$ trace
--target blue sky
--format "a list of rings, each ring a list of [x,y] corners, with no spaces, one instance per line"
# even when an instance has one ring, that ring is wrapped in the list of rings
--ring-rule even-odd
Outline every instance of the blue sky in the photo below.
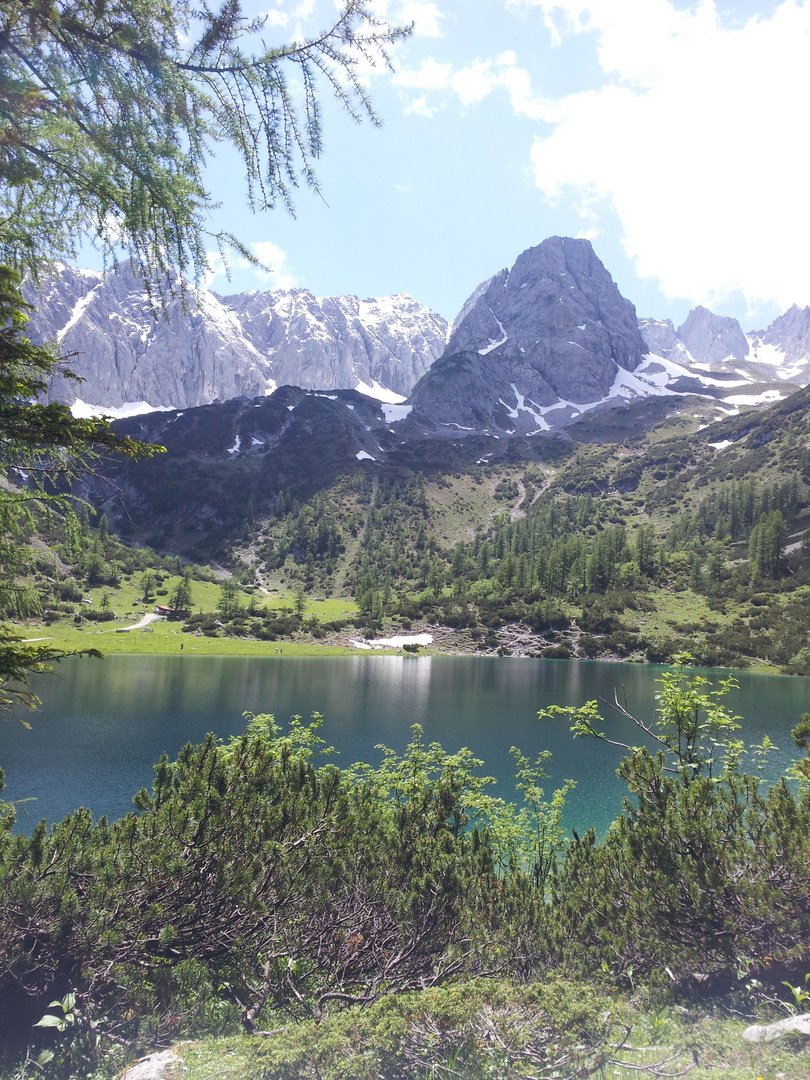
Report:
[[[807,197],[810,151],[806,132],[810,89],[810,0],[705,0],[701,3],[657,0],[372,0],[370,7],[393,22],[415,21],[415,34],[394,50],[394,71],[368,70],[367,84],[384,126],[356,125],[329,100],[325,112],[325,152],[317,167],[322,196],[299,189],[294,219],[281,210],[254,216],[246,212],[237,164],[225,153],[210,165],[211,190],[223,203],[216,222],[252,243],[275,272],[267,276],[234,264],[230,284],[221,273],[211,277],[211,287],[222,294],[250,288],[306,287],[319,296],[353,292],[361,297],[406,292],[451,320],[477,284],[550,235],[586,236],[640,315],[672,318],[677,326],[697,302],[739,319],[745,329],[761,328],[793,303],[810,304],[810,215]],[[278,43],[326,26],[336,10],[333,0],[249,0],[247,10],[269,14],[267,38]]]

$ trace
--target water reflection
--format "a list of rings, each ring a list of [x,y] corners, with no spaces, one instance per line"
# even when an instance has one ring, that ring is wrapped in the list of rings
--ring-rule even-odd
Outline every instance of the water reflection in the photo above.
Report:
[[[510,746],[516,745],[532,758],[543,748],[553,752],[549,790],[570,776],[579,781],[567,820],[579,830],[592,823],[604,827],[618,812],[623,789],[613,774],[621,754],[591,741],[573,741],[563,721],[538,723],[537,711],[552,703],[578,705],[596,696],[611,700],[615,691],[641,716],[652,714],[660,667],[502,658],[404,657],[248,658],[175,656],[153,657],[116,656],[101,662],[75,658],[62,662],[55,676],[38,678],[35,689],[44,702],[29,732],[10,722],[0,726],[0,763],[6,771],[8,799],[36,796],[26,830],[40,817],[53,821],[80,804],[115,817],[128,811],[136,788],[151,783],[153,764],[163,751],[174,757],[186,741],[199,741],[209,730],[224,738],[244,730],[244,711],[273,713],[281,724],[294,715],[324,714],[323,738],[340,751],[339,763],[381,760],[375,745],[384,743],[401,753],[409,740],[411,724],[421,723],[428,741],[438,740],[450,751],[467,745],[509,794],[513,791]],[[789,731],[807,709],[806,680],[743,674],[729,706],[746,717],[746,739],[759,742],[765,733],[781,748],[772,767],[780,772],[794,756]],[[639,736],[630,723],[616,718],[613,728],[619,738],[636,743]]]

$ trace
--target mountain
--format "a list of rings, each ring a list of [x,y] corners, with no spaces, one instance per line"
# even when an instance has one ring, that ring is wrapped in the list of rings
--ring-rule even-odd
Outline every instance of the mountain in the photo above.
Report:
[[[238,397],[254,397],[272,393],[280,383],[293,383],[305,388],[358,388],[385,400],[401,400],[445,347],[446,321],[407,295],[363,300],[349,296],[318,299],[306,290],[252,292],[225,297],[203,290],[190,297],[190,310],[185,313],[179,299],[170,302],[165,318],[156,320],[143,284],[126,263],[107,276],[66,267],[35,294],[29,290],[27,299],[37,307],[29,325],[33,339],[57,341],[64,352],[73,355],[73,370],[85,381],[81,386],[70,380],[56,379],[49,388],[50,399],[73,405],[79,399],[91,405],[125,413],[157,408],[185,408]]]
[[[353,296],[318,298],[303,288],[285,292],[250,292],[221,298],[223,306],[236,317],[245,340],[260,353],[271,358],[273,376],[278,385],[290,384],[309,389],[359,389],[385,401],[384,389],[396,397],[405,397],[443,349],[447,331],[446,321],[406,294],[361,300]]]
[[[133,417],[117,422],[118,430],[165,445],[168,452],[138,463],[124,461],[108,473],[115,486],[101,484],[101,470],[87,480],[82,494],[126,541],[193,559],[223,562],[264,592],[302,587],[318,596],[353,593],[370,637],[385,627],[432,633],[449,649],[554,657],[626,658],[667,663],[685,649],[707,666],[772,665],[810,675],[810,547],[803,543],[810,506],[810,386],[776,404],[705,427],[687,415],[662,417],[639,432],[632,429],[633,407],[611,412],[618,424],[613,443],[585,444],[576,425],[537,436],[470,434],[437,438],[419,427],[409,406],[380,403],[354,391],[314,392],[285,386],[269,397]],[[228,634],[258,633],[244,611]],[[222,626],[210,616],[206,632]]]
[[[521,254],[511,269],[503,269],[474,290],[449,330],[444,319],[406,295],[364,300],[349,296],[318,298],[305,289],[220,295],[204,290],[191,294],[187,313],[178,299],[168,304],[166,318],[156,319],[142,282],[124,264],[107,276],[67,267],[28,298],[36,307],[30,326],[34,340],[55,340],[73,359],[73,369],[85,382],[57,379],[50,386],[50,399],[124,415],[156,409],[184,409],[218,401],[266,396],[283,384],[309,389],[356,389],[392,403],[412,394],[413,424],[434,435],[481,433],[531,435],[578,425],[580,437],[601,438],[608,415],[631,404],[640,418],[650,398],[663,399],[649,414],[695,405],[709,422],[748,407],[773,403],[810,382],[810,308],[792,308],[763,331],[744,334],[738,322],[697,306],[677,330],[670,320],[638,319],[587,240],[553,237]]]
[[[536,434],[560,428],[580,419],[588,410],[610,408],[653,396],[706,391],[706,384],[692,373],[646,353],[650,352],[641,335],[633,305],[624,298],[587,240],[553,237],[522,253],[510,271],[505,269],[478,286],[451,327],[446,350],[417,385],[409,400],[415,415],[434,425],[437,432],[488,431],[510,434]]]
[[[281,485],[304,493],[316,490],[340,472],[356,470],[364,461],[431,469],[512,460],[550,461],[563,452],[558,435],[577,442],[620,442],[647,430],[698,396],[713,408],[724,392],[723,380],[699,370],[671,324],[658,323],[657,348],[690,362],[692,369],[651,352],[641,334],[633,305],[623,297],[588,241],[554,237],[524,252],[510,269],[501,271],[475,289],[451,327],[444,352],[423,375],[405,404],[381,403],[349,389],[319,390],[286,385],[272,393],[245,393],[223,405],[160,413],[123,422],[122,429],[135,437],[166,445],[169,455],[122,471],[118,480],[125,488],[131,476],[144,521],[176,520],[181,489],[195,489],[193,518],[230,527],[244,516],[245,495],[231,513],[222,501],[229,485],[215,482],[215,496],[207,497],[209,472],[239,475],[235,488],[252,491],[258,506],[268,506]],[[220,306],[220,325],[240,327],[240,342],[285,370],[277,354],[295,333],[323,366],[336,351],[316,317],[325,310],[335,326],[350,302],[317,301],[300,290],[287,294],[248,294],[215,300]],[[734,340],[734,326],[701,309],[681,328],[695,349],[701,339],[710,350],[724,334]],[[352,302],[369,323],[372,310],[379,320],[377,342],[389,333],[384,303]],[[411,341],[419,339],[420,310],[412,305]]]
[[[697,360],[709,363],[746,358],[750,350],[748,342],[737,320],[733,318],[717,316],[701,305],[690,311],[685,322],[678,328],[677,335],[688,351]]]
[[[810,308],[793,306],[766,329],[745,334],[736,319],[717,316],[700,305],[692,310],[677,331],[670,320],[639,319],[639,329],[649,351],[680,367],[703,382],[706,387],[716,386],[714,393],[735,411],[741,406],[761,405],[783,399],[795,390],[810,384]]]
[[[221,404],[154,413],[121,421],[118,426],[133,437],[166,445],[168,453],[138,464],[126,462],[115,468],[115,481],[128,502],[126,516],[109,506],[117,527],[127,532],[127,515],[139,538],[157,537],[171,549],[199,552],[217,547],[249,518],[248,503],[258,515],[273,512],[282,489],[307,499],[345,476],[362,476],[372,468],[443,473],[480,466],[507,467],[523,462],[552,470],[586,444],[624,444],[662,423],[679,438],[709,420],[739,412],[739,377],[721,367],[754,362],[734,357],[748,344],[737,323],[697,308],[677,331],[670,322],[641,322],[650,339],[644,342],[633,305],[624,298],[587,241],[554,237],[522,254],[511,269],[501,271],[476,288],[451,327],[444,352],[422,376],[405,404],[382,403],[352,389],[310,389],[287,385],[270,394],[241,395]],[[301,293],[248,295],[217,299],[223,327],[239,326],[241,346],[278,363],[275,332],[311,338],[318,362],[325,365],[335,346],[320,339],[317,314],[325,311],[336,325],[349,301],[319,302]],[[379,319],[377,342],[386,335],[385,304],[353,301],[353,309],[369,323],[372,310]],[[576,479],[577,491],[591,493],[604,489],[592,469]],[[632,491],[640,476],[629,466],[614,483],[618,492]],[[796,350],[802,347],[800,312],[789,321]],[[710,448],[724,443],[722,422],[704,440]],[[107,503],[109,492],[98,487],[86,492],[94,503]],[[418,337],[419,310],[412,308],[411,334]],[[81,318],[89,306],[73,300]],[[783,382],[777,396],[785,397],[790,385]]]
[[[810,380],[810,307],[800,308],[794,304],[785,314],[774,320],[766,330],[752,333],[749,337],[754,358],[763,363],[771,363],[790,373],[788,377],[801,378],[805,383]]]
[[[810,386],[789,395],[789,379],[755,383],[758,369],[781,372],[801,362],[805,322],[798,308],[753,343],[734,322],[698,308],[677,330],[667,321],[647,325],[654,342],[644,341],[633,309],[586,241],[551,238],[477,288],[452,326],[445,351],[424,374],[405,403],[385,403],[352,389],[314,390],[292,386],[218,403],[118,420],[116,429],[168,450],[141,462],[101,462],[77,493],[124,540],[198,561],[216,559],[263,593],[300,587],[318,595],[354,595],[363,627],[375,638],[383,627],[439,633],[451,649],[550,657],[608,657],[671,663],[685,648],[704,666],[766,664],[810,675],[810,547],[803,544],[810,504]],[[212,615],[186,628],[202,634],[275,635],[280,629],[252,620],[259,603],[228,621]],[[124,559],[90,545],[75,578],[113,585]],[[272,314],[249,298],[216,301],[236,326],[272,326]],[[260,355],[276,347],[256,330],[239,338]],[[55,588],[48,559],[40,583],[44,595],[76,600]],[[66,322],[89,309],[79,288]],[[740,410],[771,395],[783,398],[768,408]]]

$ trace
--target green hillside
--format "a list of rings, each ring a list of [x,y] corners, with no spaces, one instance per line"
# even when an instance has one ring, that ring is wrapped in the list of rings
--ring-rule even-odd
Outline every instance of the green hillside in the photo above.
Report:
[[[495,463],[471,464],[468,446],[447,466],[451,445],[426,445],[419,470],[395,460],[345,463],[337,476],[306,457],[276,482],[250,462],[184,456],[181,468],[192,478],[177,497],[178,459],[170,453],[128,467],[124,507],[103,488],[93,490],[95,506],[40,528],[24,590],[7,592],[5,615],[25,620],[32,637],[55,626],[74,644],[74,632],[103,607],[123,615],[139,598],[140,578],[147,567],[160,578],[145,600],[167,605],[189,558],[217,564],[217,572],[190,570],[193,578],[216,578],[216,585],[195,588],[182,628],[208,637],[252,643],[283,638],[308,647],[348,646],[355,637],[429,630],[438,648],[479,653],[666,661],[686,649],[705,665],[757,667],[810,674],[810,556],[803,543],[810,508],[809,391],[802,391],[779,405],[703,427],[687,415],[666,416],[645,432],[620,442],[596,443],[549,439],[517,440]],[[226,577],[236,590],[230,600],[219,595]],[[137,648],[173,647],[157,640],[141,642]],[[220,507],[216,520],[205,508]]]

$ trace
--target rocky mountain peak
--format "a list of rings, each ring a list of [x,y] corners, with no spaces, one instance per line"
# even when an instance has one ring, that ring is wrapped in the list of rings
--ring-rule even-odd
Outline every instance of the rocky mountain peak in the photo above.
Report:
[[[522,253],[510,270],[503,270],[481,284],[470,296],[452,326],[444,354],[417,387],[410,400],[419,411],[442,424],[458,426],[493,426],[508,430],[545,430],[575,416],[588,406],[611,395],[621,368],[630,374],[641,364],[646,349],[639,333],[634,306],[622,296],[588,240],[554,237]]]
[[[789,363],[806,360],[810,355],[810,307],[801,308],[795,303],[784,314],[773,321],[765,331],[758,331],[750,336],[755,349],[762,345],[778,348],[784,355],[784,359]]]
[[[520,254],[511,270],[503,270],[476,289],[451,327],[445,355],[472,349],[498,348],[503,338],[503,353],[522,352],[545,373],[558,366],[567,370],[558,372],[566,384],[564,396],[581,394],[590,380],[586,375],[585,386],[578,386],[577,370],[593,367],[576,353],[584,351],[607,362],[610,375],[607,390],[615,373],[610,360],[631,372],[640,363],[645,348],[638,332],[634,306],[622,296],[588,240],[552,237]],[[554,363],[561,355],[568,358],[563,364]]]
[[[317,298],[307,290],[252,292],[221,297],[209,291],[189,289],[187,311],[179,299],[169,301],[164,317],[156,319],[142,282],[127,263],[105,276],[68,267],[26,298],[37,307],[29,327],[34,340],[58,342],[84,383],[55,379],[50,387],[49,398],[72,405],[79,399],[101,408],[126,411],[134,408],[186,408],[238,397],[265,396],[284,383],[314,389],[359,389],[385,399],[402,400],[444,348],[447,325],[444,319],[406,295],[361,300],[352,296]]]
[[[730,359],[746,359],[750,350],[748,341],[738,321],[733,318],[715,315],[703,306],[698,306],[689,312],[686,321],[677,329],[677,335],[684,344],[695,361],[706,363],[712,363]]]

